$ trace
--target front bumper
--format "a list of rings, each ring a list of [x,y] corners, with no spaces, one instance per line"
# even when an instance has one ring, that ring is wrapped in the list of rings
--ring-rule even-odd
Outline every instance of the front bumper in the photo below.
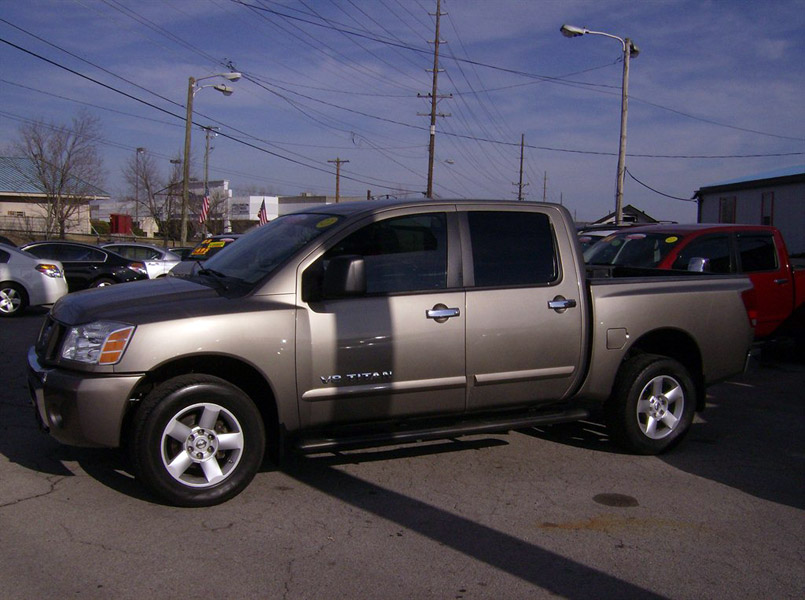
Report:
[[[76,446],[115,447],[120,445],[122,422],[134,388],[143,375],[101,376],[45,367],[40,364],[34,348],[30,348],[28,354],[28,386],[39,424],[61,443]]]

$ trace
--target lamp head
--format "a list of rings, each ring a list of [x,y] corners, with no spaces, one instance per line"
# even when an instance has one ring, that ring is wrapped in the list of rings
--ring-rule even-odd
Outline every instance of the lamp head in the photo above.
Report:
[[[226,96],[231,96],[234,91],[235,90],[231,87],[223,84],[217,84],[212,87]]]
[[[243,75],[239,72],[232,72],[228,73],[223,73],[221,76],[230,81],[238,81],[242,76]]]
[[[560,31],[564,36],[569,38],[581,36],[588,32],[586,29],[571,25],[563,24],[560,29]]]

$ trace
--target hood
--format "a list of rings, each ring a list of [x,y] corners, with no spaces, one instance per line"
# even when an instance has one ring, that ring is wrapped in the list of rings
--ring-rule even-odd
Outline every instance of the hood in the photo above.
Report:
[[[69,324],[79,324],[102,319],[119,321],[132,324],[138,324],[171,319],[180,316],[195,316],[201,313],[215,312],[210,304],[218,303],[222,305],[233,302],[219,294],[217,290],[188,279],[171,277],[118,284],[106,287],[81,291],[69,294],[56,303],[51,311],[54,318],[61,322]],[[205,305],[203,312],[200,305]]]

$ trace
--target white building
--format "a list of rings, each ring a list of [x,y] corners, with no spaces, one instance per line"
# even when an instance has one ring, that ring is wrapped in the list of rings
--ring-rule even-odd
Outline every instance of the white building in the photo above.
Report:
[[[731,223],[773,225],[781,231],[791,254],[805,254],[805,164],[754,175],[701,187],[694,193],[698,201],[698,223]]]
[[[328,197],[324,196],[261,196],[236,196],[231,198],[229,214],[232,221],[257,221],[260,208],[265,201],[267,216],[269,221],[286,214],[297,212],[306,208],[328,204]]]

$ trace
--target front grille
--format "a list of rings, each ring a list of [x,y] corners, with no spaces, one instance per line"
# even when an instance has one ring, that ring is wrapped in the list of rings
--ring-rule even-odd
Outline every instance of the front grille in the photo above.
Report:
[[[36,353],[40,360],[45,362],[57,359],[57,354],[61,339],[65,331],[65,327],[53,319],[49,314],[41,330],[35,346]]]

